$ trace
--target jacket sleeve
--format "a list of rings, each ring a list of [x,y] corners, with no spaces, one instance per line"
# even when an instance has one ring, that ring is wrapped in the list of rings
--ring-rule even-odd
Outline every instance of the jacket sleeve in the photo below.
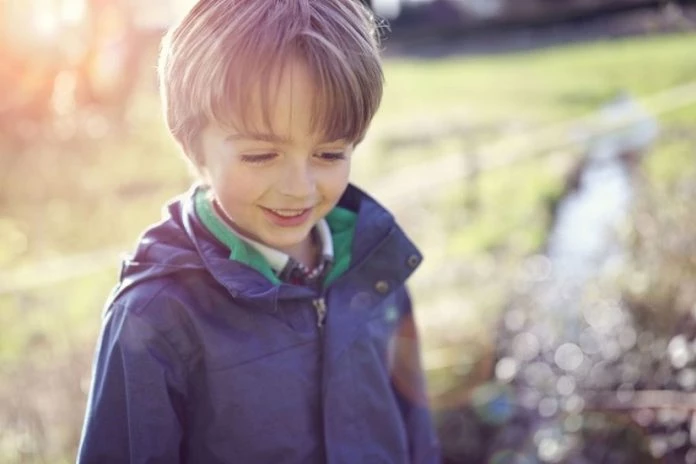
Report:
[[[180,453],[182,438],[186,376],[183,362],[172,344],[139,314],[116,304],[106,312],[95,359],[92,381],[77,459],[78,464],[141,463],[155,464],[160,463],[174,464],[181,462]]]
[[[440,458],[439,446],[429,407],[427,393],[425,376],[423,371],[417,330],[413,315],[411,301],[408,291],[403,291],[402,314],[395,338],[392,382],[402,413],[409,437],[412,462],[417,464],[428,463],[440,463]]]

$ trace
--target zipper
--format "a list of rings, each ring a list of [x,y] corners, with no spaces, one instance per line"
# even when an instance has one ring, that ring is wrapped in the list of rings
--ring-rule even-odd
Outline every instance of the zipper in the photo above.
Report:
[[[325,406],[324,401],[326,388],[325,367],[325,337],[324,328],[327,311],[326,301],[323,295],[319,296],[311,301],[316,313],[318,333],[318,351],[319,361],[318,375],[319,387],[318,410],[319,420],[322,425],[321,430],[321,438],[324,462],[328,461],[326,442],[326,437],[325,426],[326,422],[325,413]]]
[[[315,309],[317,317],[317,327],[321,330],[323,329],[327,311],[325,299],[322,297],[315,299],[312,302]]]

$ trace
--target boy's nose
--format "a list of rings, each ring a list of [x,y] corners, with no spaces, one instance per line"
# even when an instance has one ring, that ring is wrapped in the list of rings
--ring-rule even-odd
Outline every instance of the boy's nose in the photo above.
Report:
[[[289,163],[284,172],[279,186],[279,190],[283,195],[305,199],[313,196],[316,190],[316,184],[314,175],[308,163]]]

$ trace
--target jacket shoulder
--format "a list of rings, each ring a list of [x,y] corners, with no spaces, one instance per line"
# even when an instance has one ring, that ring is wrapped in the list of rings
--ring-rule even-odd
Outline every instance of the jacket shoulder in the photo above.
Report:
[[[107,302],[107,307],[117,306],[126,307],[135,314],[146,315],[154,311],[166,302],[178,302],[184,305],[192,303],[194,289],[209,284],[202,272],[195,276],[185,276],[174,274],[132,281],[124,279],[114,288]]]
[[[141,282],[121,290],[117,288],[105,307],[104,316],[105,326],[111,328],[106,333],[115,338],[136,336],[143,344],[166,344],[177,353],[182,361],[192,361],[200,355],[201,345],[198,340],[195,319],[196,303],[191,291],[183,283],[173,276],[166,276]],[[124,328],[129,328],[127,333]]]

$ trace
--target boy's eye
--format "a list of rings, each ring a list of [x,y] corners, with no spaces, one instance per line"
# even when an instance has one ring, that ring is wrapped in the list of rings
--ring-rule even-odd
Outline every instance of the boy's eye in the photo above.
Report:
[[[241,160],[246,163],[261,163],[269,161],[273,159],[277,156],[275,153],[263,153],[265,154],[242,155]]]
[[[318,157],[323,160],[328,161],[335,161],[342,160],[346,159],[346,156],[344,152],[322,152],[317,154]]]

